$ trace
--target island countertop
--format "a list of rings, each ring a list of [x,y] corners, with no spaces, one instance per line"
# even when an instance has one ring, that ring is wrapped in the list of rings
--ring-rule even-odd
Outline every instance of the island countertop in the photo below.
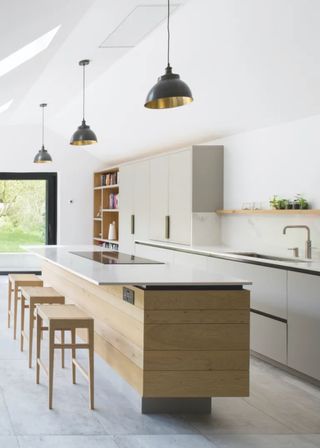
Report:
[[[183,285],[196,286],[206,285],[213,286],[217,285],[222,286],[234,286],[251,285],[250,281],[212,273],[196,269],[179,266],[168,263],[158,264],[150,264],[146,265],[140,264],[133,265],[119,264],[106,265],[80,256],[74,253],[84,251],[108,251],[108,249],[88,245],[84,246],[51,246],[28,246],[27,250],[35,255],[56,265],[96,285],[123,285],[127,284],[140,286],[163,285],[179,286]]]

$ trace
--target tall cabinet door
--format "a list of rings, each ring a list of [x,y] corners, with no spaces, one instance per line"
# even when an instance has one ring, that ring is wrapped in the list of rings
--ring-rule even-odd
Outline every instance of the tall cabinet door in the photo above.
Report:
[[[293,368],[310,376],[320,380],[320,278],[317,276],[288,271],[288,365]]]
[[[190,150],[179,152],[169,156],[169,208],[170,230],[170,241],[182,244],[190,244],[191,240],[192,197],[192,151]]]
[[[149,161],[143,161],[134,165],[134,184],[133,188],[134,202],[134,239],[141,239],[145,240],[149,238]]]
[[[132,216],[134,213],[134,200],[133,189],[135,174],[135,169],[134,165],[128,165],[120,167],[119,180],[120,187],[119,210],[120,214],[119,219],[119,249],[126,253],[133,253],[134,249],[134,236],[132,232]]]
[[[156,240],[166,240],[166,216],[168,216],[168,156],[164,156],[162,157],[158,157],[150,160],[150,227],[150,238]]]

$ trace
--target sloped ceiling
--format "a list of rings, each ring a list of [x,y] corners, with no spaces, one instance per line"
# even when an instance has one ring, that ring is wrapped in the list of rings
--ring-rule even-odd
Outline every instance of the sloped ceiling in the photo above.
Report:
[[[166,32],[164,22],[133,48],[100,48],[102,42],[140,2],[133,0],[115,0],[77,1],[77,8],[74,1],[59,0],[54,2],[43,0],[24,2],[10,0],[0,21],[6,37],[5,46],[0,48],[0,58],[60,23],[62,27],[50,47],[36,58],[0,79],[0,106],[14,96],[15,104],[0,117],[0,124],[36,123],[39,119],[38,104],[45,99],[48,103],[48,126],[65,137],[66,149],[71,135],[81,120],[81,73],[77,64],[81,58],[93,59],[87,71],[87,120],[98,136],[99,143],[87,150],[106,163],[133,158],[140,155],[205,141],[243,131],[296,119],[320,113],[320,2],[316,0],[200,0],[178,1],[181,5],[172,16],[172,66],[192,88],[195,102],[183,108],[162,111],[147,110],[143,107],[145,96],[165,67]],[[15,13],[24,3],[28,4],[18,20]],[[163,0],[141,2],[145,4],[166,4]]]

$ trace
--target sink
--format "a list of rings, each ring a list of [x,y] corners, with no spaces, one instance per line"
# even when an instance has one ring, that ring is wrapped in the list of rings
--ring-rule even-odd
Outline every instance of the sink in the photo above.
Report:
[[[230,252],[230,254],[243,256],[255,258],[260,259],[265,259],[275,261],[288,262],[305,263],[309,261],[307,260],[303,260],[298,258],[294,258],[275,256],[262,254],[254,252]]]

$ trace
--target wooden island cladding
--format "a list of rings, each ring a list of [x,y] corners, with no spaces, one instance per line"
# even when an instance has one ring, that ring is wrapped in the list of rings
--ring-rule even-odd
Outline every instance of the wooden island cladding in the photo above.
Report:
[[[81,278],[52,263],[45,261],[42,272],[45,280],[66,297],[67,302],[77,304],[95,319],[95,350],[130,384],[144,397],[180,397],[245,396],[249,395],[249,312],[250,292],[245,290],[147,290],[129,285],[125,286],[134,291],[135,305],[123,301],[123,286],[99,286]]]

